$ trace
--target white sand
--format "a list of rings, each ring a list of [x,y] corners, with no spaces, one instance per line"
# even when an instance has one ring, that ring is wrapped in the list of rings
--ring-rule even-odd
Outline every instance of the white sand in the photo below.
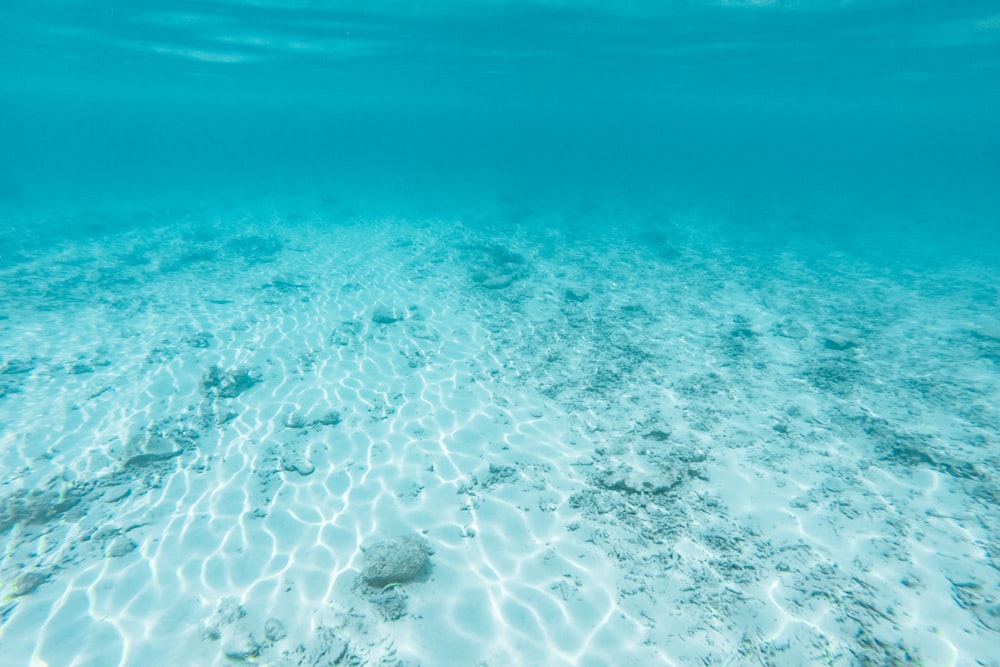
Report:
[[[722,664],[1000,664],[997,472],[1000,339],[995,287],[979,263],[932,267],[918,276],[882,259],[812,248],[798,238],[771,252],[694,214],[650,230],[629,214],[561,227],[560,212],[540,210],[532,226],[474,225],[451,219],[344,218],[335,210],[310,210],[303,218],[223,209],[163,213],[162,225],[54,245],[26,245],[2,270],[1,364],[19,363],[0,377],[0,462],[6,511],[0,639],[5,665],[227,664],[233,659],[280,665],[350,664],[491,665]],[[360,546],[374,538],[421,534],[433,548],[429,575],[387,591],[406,602],[401,618],[387,619],[383,593],[359,584]],[[223,374],[242,368],[252,385],[230,393],[205,378],[213,366]],[[152,434],[164,438],[140,463],[125,463]],[[45,579],[26,593],[14,586],[28,572]],[[266,639],[265,623],[278,619],[288,636]],[[343,421],[318,423],[333,410]]]

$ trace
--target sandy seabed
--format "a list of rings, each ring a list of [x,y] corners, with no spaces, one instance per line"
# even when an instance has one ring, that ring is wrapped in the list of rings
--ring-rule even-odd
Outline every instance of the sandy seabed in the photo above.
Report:
[[[780,223],[751,233],[694,212],[633,212],[607,207],[480,212],[474,219],[362,215],[334,204],[319,209],[206,207],[145,212],[141,224],[127,224],[134,212],[63,212],[67,226],[90,231],[66,238],[16,232],[29,221],[10,218],[0,270],[0,596],[0,650],[6,665],[264,664],[269,665],[1000,665],[1000,292],[988,258],[929,261],[920,249],[874,249],[828,235],[785,234]],[[382,578],[367,577],[373,545],[419,545],[417,568]]]

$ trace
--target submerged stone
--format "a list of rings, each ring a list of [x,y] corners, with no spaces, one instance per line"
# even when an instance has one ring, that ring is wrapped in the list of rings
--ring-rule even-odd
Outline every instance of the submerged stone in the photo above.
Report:
[[[800,340],[805,339],[808,335],[808,330],[801,324],[792,320],[787,320],[776,326],[776,333],[780,336],[795,340]]]
[[[307,460],[298,456],[293,456],[282,460],[282,469],[288,472],[296,472],[303,476],[311,475],[315,470],[315,466]]]
[[[376,608],[385,620],[390,621],[395,621],[404,617],[407,613],[407,595],[398,587],[387,587],[387,589],[370,597],[369,600]]]
[[[116,558],[125,556],[135,550],[138,546],[136,542],[124,535],[117,535],[108,542],[106,549],[106,555],[110,558]]]
[[[421,537],[413,535],[378,541],[362,547],[362,577],[369,586],[380,587],[408,582],[418,576],[429,564],[430,547]]]
[[[373,323],[386,325],[395,323],[405,319],[406,312],[395,308],[391,308],[382,304],[378,304],[375,308],[372,318]]]
[[[342,414],[336,410],[330,410],[321,417],[312,423],[325,426],[334,426],[338,424],[342,421]]]
[[[289,428],[294,428],[298,429],[306,427],[306,422],[304,417],[298,412],[287,415],[284,421],[284,425]]]
[[[31,360],[27,360],[11,359],[4,364],[0,370],[0,374],[8,375],[23,374],[34,370],[36,364]]]
[[[230,369],[224,369],[216,365],[206,370],[201,382],[201,387],[206,394],[224,398],[235,398],[248,390],[261,381],[258,370],[245,367],[238,367]]]
[[[0,499],[0,534],[16,524],[43,524],[59,517],[80,503],[91,487],[80,485],[66,487],[60,491],[50,490],[19,490],[10,495]]]
[[[489,289],[499,289],[507,287],[511,285],[515,279],[515,275],[511,274],[502,274],[498,275],[492,275],[484,277],[480,282],[483,287]]]
[[[282,640],[288,635],[284,625],[279,619],[270,616],[265,623],[265,638],[271,642],[276,642]]]
[[[837,335],[830,335],[824,341],[824,347],[827,349],[837,351],[845,351],[856,347],[860,344],[856,341],[846,337]]]
[[[131,438],[126,446],[124,456],[124,463],[126,467],[137,466],[143,466],[170,459],[181,454],[183,449],[177,441],[155,433],[139,433]]]
[[[224,641],[222,650],[226,658],[232,661],[243,662],[251,662],[260,656],[263,647],[248,631],[233,631]]]
[[[15,580],[12,586],[11,597],[19,597],[27,595],[31,593],[41,585],[47,582],[51,577],[50,573],[33,571],[21,574]]]
[[[682,483],[685,476],[683,472],[675,468],[662,468],[644,472],[624,465],[604,471],[597,476],[596,481],[597,485],[611,491],[620,491],[631,494],[635,493],[664,494],[671,491]]]

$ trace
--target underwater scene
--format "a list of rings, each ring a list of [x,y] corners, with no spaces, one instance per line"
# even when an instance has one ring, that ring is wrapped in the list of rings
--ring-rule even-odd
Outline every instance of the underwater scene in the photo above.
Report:
[[[13,667],[212,665],[452,667],[659,665],[1000,666],[1000,7],[981,0],[579,0],[133,0],[3,0],[0,20],[0,664]]]

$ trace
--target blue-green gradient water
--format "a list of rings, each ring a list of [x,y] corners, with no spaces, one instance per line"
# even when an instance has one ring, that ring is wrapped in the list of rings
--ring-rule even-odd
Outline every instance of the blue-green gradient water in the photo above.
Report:
[[[920,1],[824,2],[403,2],[4,2],[2,6],[0,178],[4,198],[90,200],[170,193],[197,198],[218,191],[286,192],[347,189],[360,183],[381,189],[420,188],[448,199],[457,190],[476,188],[522,193],[615,190],[639,197],[655,192],[689,203],[727,202],[752,212],[780,201],[808,209],[836,199],[897,211],[919,224],[946,217],[953,223],[989,225],[997,210],[999,58],[997,10],[990,2],[937,3]]]
[[[1000,4],[984,0],[486,0],[0,0],[0,665],[117,665],[513,665],[1000,665]]]

